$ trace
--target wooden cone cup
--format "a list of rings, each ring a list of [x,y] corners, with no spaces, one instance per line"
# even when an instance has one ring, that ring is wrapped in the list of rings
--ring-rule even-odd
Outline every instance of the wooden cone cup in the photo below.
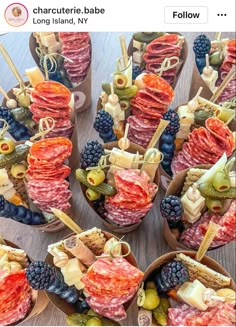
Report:
[[[190,89],[189,94],[189,98],[190,100],[194,98],[196,95],[200,87],[203,87],[203,89],[201,93],[201,97],[206,98],[204,99],[210,100],[213,94],[202,78],[194,61],[194,64],[192,74]]]
[[[59,220],[57,219],[50,222],[40,225],[26,225],[40,230],[44,232],[52,233],[60,231],[66,228],[66,226]],[[78,129],[74,128],[71,140],[74,146],[73,145],[72,153],[68,160],[69,160],[69,166],[71,169],[71,171],[76,167],[77,163],[77,158],[78,160],[76,153],[77,153],[76,149],[77,141],[77,130]],[[27,198],[27,201],[29,204],[30,209],[34,211],[40,212],[40,210],[34,206],[34,205],[30,199],[27,194],[26,185],[22,182],[21,181],[19,186],[17,187],[21,189],[21,193],[23,192]],[[15,96],[13,92],[13,88],[12,89],[7,92],[7,94],[11,99],[15,99]],[[71,117],[70,119],[72,123],[76,125],[75,122],[75,114],[73,110],[72,109]],[[25,141],[17,141],[14,143],[19,144],[23,144],[27,141],[23,140]],[[7,101],[4,97],[2,104],[2,106],[6,106],[6,101]],[[67,214],[71,214],[71,209],[67,209]],[[14,179],[13,184],[16,182],[18,183],[19,181],[18,179]],[[30,83],[29,82],[25,82],[25,86],[26,86]],[[14,87],[15,88],[19,88],[20,86],[18,85]],[[36,53],[35,54],[37,57]]]
[[[74,95],[75,101],[75,109],[74,107],[75,112],[82,112],[89,108],[90,105],[92,100],[91,95],[91,70],[92,72],[91,66],[91,62],[86,76],[84,80],[74,88],[70,88],[71,93],[75,94]],[[34,60],[38,67],[40,67],[39,60],[39,58],[35,50],[38,45],[37,46],[36,40],[33,35],[33,32],[30,36],[29,41],[29,46],[31,54]]]
[[[187,58],[188,52],[188,45],[186,40],[185,38],[181,53],[180,59],[183,61],[182,64],[178,70],[177,75],[173,84],[171,85],[173,89],[174,89],[177,84],[179,78],[181,74],[181,72],[183,68]],[[128,48],[128,55],[131,56],[136,49],[134,48],[133,47],[133,37],[130,41]],[[183,35],[177,32],[168,32],[168,34],[177,34],[181,36]]]
[[[184,170],[175,176],[175,177],[171,182],[166,192],[165,196],[172,195],[180,196],[185,180],[189,168]],[[190,249],[176,239],[171,231],[166,219],[164,217],[163,219],[163,231],[165,239],[169,246],[174,250],[186,249],[188,250]],[[209,169],[213,166],[211,165],[199,165],[192,167],[194,168]],[[211,252],[211,249],[207,250]]]
[[[142,221],[138,223],[126,226],[122,226],[114,224],[99,216],[105,226],[110,230],[117,233],[121,233],[123,234],[128,233],[134,230],[140,225]],[[130,152],[131,153],[137,153],[137,150],[141,155],[145,153],[145,149],[142,147],[138,145],[131,142],[129,147],[126,151]],[[103,145],[104,149],[111,150],[115,147],[118,148],[118,142],[111,142]],[[82,184],[80,184],[82,191],[87,202],[90,207],[94,210],[93,203],[86,198],[85,192],[87,188],[87,187]],[[160,181],[159,167],[156,172],[155,178],[154,181],[158,186]],[[145,217],[141,219],[143,220]]]
[[[17,326],[15,325],[20,325],[30,319],[35,317],[41,313],[45,310],[49,302],[49,300],[45,291],[40,291],[32,290],[32,304],[31,308],[28,312],[24,319],[21,320],[11,325]],[[21,248],[15,244],[14,243],[7,240],[4,240],[8,246],[19,249]],[[29,259],[30,261],[34,261],[30,258]]]
[[[161,256],[152,262],[146,270],[144,275],[143,282],[144,282],[152,275],[154,271],[161,267],[163,265],[175,259],[177,254],[182,253],[187,256],[192,257],[190,258],[195,259],[196,253],[195,251],[188,251],[184,250],[182,251],[176,251],[167,253]],[[231,277],[230,275],[218,262],[207,256],[204,256],[202,260],[201,259],[201,263],[205,265],[209,268],[227,277],[231,278],[231,282],[229,286],[226,287],[229,288],[235,291],[236,291],[236,287],[235,282]],[[151,326],[155,326],[154,322]]]
[[[61,311],[68,315],[72,314],[77,312],[73,304],[68,303],[57,295],[53,293],[47,292],[47,295],[52,303]],[[138,264],[134,255],[131,251],[129,255],[125,257],[128,262],[133,266],[138,268]],[[53,256],[51,254],[47,254],[47,255],[44,261],[53,266],[54,266],[53,260]],[[126,311],[127,311],[134,301],[135,299],[135,295],[133,298],[124,304],[124,307]],[[109,239],[113,237],[117,239],[118,241],[118,238],[114,235],[108,232],[104,231],[102,231],[107,239]],[[122,250],[122,252],[127,253],[127,247],[125,244],[121,244]],[[67,236],[63,239],[66,239],[76,234],[71,234]]]

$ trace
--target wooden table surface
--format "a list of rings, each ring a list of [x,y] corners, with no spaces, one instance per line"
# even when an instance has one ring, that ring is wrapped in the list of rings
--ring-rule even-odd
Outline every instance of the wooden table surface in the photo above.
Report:
[[[111,81],[111,75],[114,70],[115,64],[115,59],[120,55],[120,51],[118,39],[119,33],[92,33],[92,49],[93,53],[92,68],[92,105],[88,110],[82,113],[78,114],[78,123],[76,127],[78,132],[78,142],[80,150],[87,141],[99,137],[92,127],[96,110],[96,103],[101,90],[101,82],[106,81]],[[140,266],[140,269],[145,270],[151,263],[156,258],[171,250],[163,238],[161,217],[159,210],[159,202],[164,193],[160,190],[159,194],[156,199],[153,208],[138,229],[130,233],[125,236],[125,241],[129,242]],[[50,244],[60,240],[66,235],[70,233],[68,228],[60,232],[52,234],[43,233],[26,225],[22,225],[9,219],[0,218],[0,232],[4,238],[9,240],[15,243],[25,250],[31,257],[37,260],[43,260],[47,253],[47,246]],[[20,72],[23,76],[25,69],[35,66],[28,47],[29,33],[8,33],[0,36],[0,42],[4,44]],[[79,225],[84,229],[96,226],[105,229],[101,221],[96,214],[88,205],[84,199],[78,183],[72,177],[73,200],[75,212],[75,218]],[[199,33],[183,33],[187,40],[189,45],[189,55],[175,91],[175,97],[172,106],[173,108],[187,101],[190,83],[193,60],[192,44],[193,40]],[[36,317],[24,323],[25,326],[56,325],[58,326],[65,325],[65,315],[50,303],[45,311]],[[235,278],[235,245],[231,243],[219,249],[208,252],[209,255],[223,265],[228,272]],[[0,55],[0,85],[7,91],[18,83]],[[136,325],[136,312],[134,306],[128,311],[128,318],[122,325]],[[224,33],[223,37],[233,37],[233,33]],[[131,38],[132,33],[126,33],[127,40]],[[206,33],[209,37],[214,38],[214,33]]]

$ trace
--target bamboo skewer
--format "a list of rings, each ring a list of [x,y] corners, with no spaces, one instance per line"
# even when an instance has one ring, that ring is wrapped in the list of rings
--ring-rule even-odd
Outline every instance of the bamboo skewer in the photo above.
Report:
[[[128,63],[128,54],[126,44],[126,40],[124,35],[120,35],[120,43],[122,55],[124,59],[125,67],[127,67]]]
[[[118,141],[118,145],[121,149],[123,153],[124,151],[124,150],[128,149],[130,145],[130,142],[127,136],[128,136],[129,126],[128,122],[125,127],[125,131],[124,136]]]
[[[236,73],[236,67],[234,64],[231,69],[223,81],[217,89],[216,91],[211,98],[210,101],[214,103],[219,97],[230,82],[234,77],[235,79]]]
[[[78,234],[84,231],[69,217],[69,216],[62,211],[58,209],[54,208],[51,208],[51,210],[59,220],[60,220],[69,228],[74,232],[77,234]]]
[[[15,65],[12,60],[4,46],[1,43],[0,46],[0,51],[2,54],[8,65],[12,71],[14,75],[18,81],[20,85],[24,86],[24,81],[21,76]]]
[[[7,101],[11,100],[5,91],[4,91],[2,87],[0,87],[0,93],[5,97]]]

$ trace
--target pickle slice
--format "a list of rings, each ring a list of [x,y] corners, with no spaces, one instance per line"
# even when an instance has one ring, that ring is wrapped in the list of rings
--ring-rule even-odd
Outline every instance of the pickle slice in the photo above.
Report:
[[[221,226],[211,221],[210,222],[207,231],[201,243],[197,253],[196,255],[196,259],[197,261],[201,261],[211,244],[218,231],[221,229]]]

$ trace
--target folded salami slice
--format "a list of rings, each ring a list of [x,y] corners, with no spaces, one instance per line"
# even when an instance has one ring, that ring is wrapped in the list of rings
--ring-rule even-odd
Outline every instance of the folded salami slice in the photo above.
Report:
[[[64,66],[67,74],[69,78],[72,83],[79,83],[83,81],[87,74],[90,65],[91,59],[91,49],[89,33],[78,32],[70,33],[68,34],[58,33],[62,44],[62,54],[67,58],[71,60],[71,61],[64,60]]]
[[[182,48],[182,43],[183,45],[182,39],[180,43],[180,36],[176,34],[166,34],[154,40],[147,45],[146,49],[146,53],[144,53],[143,58],[146,64],[146,70],[150,72],[158,74],[159,73],[155,71],[160,68],[163,62],[166,58],[170,58],[170,62],[172,66],[176,61],[176,57],[180,59]],[[163,71],[161,76],[169,83],[172,84],[176,80],[176,76],[182,62],[183,61],[179,60],[178,68],[177,70],[177,66],[173,67],[168,70]]]
[[[183,146],[182,150],[175,156],[172,162],[172,171],[175,175],[184,169],[192,166],[193,158],[196,164],[213,164],[217,162],[225,152],[228,158],[232,154],[234,147],[234,139],[233,134],[228,127],[224,122],[214,117],[211,117],[206,120],[206,127],[201,127],[193,130],[190,134],[187,142]]]

